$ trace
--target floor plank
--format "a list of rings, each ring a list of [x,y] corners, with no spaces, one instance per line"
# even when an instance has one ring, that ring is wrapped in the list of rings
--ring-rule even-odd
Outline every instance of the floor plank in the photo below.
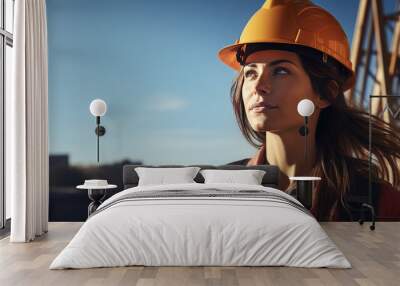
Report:
[[[330,237],[344,253],[352,265],[353,269],[315,269],[288,267],[145,267],[141,266],[74,270],[64,270],[50,271],[48,267],[57,254],[62,250],[82,225],[82,223],[69,223],[55,222],[49,224],[49,232],[43,236],[30,243],[9,243],[9,238],[0,240],[0,285],[4,286],[29,285],[64,285],[68,286],[77,285],[125,285],[148,286],[178,286],[182,285],[205,286],[214,286],[218,285],[237,286],[292,285],[339,285],[384,286],[398,285],[398,273],[400,273],[400,222],[379,222],[375,231],[370,231],[368,224],[361,226],[356,223],[344,222],[329,222],[321,224]]]

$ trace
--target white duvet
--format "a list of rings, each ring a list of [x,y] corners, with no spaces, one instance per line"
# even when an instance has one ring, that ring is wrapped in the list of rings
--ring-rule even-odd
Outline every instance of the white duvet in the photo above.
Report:
[[[255,198],[209,197],[156,198],[136,200],[127,200],[115,203],[118,199],[133,192],[180,190],[202,190],[206,187],[229,191],[236,190],[261,190],[281,197],[299,204],[293,197],[279,190],[262,186],[231,184],[194,184],[164,185],[135,187],[123,191],[106,200],[99,208],[99,212],[88,219],[70,242],[52,262],[49,269],[105,267],[134,265],[157,266],[275,266],[314,267],[351,268],[350,263],[312,216],[288,204]]]

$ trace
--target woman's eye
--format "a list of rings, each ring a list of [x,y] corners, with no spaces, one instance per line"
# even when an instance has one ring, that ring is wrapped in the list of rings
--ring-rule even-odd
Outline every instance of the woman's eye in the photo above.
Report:
[[[256,72],[254,70],[250,70],[245,72],[245,77],[248,78],[252,78],[256,76]]]
[[[286,68],[280,67],[279,67],[274,70],[274,74],[278,74],[283,75],[289,74],[289,72]]]
[[[274,75],[286,75],[290,73],[286,68],[280,67],[278,67],[274,69],[273,72]],[[257,72],[254,70],[249,70],[245,72],[244,76],[248,79],[252,79],[257,77]]]

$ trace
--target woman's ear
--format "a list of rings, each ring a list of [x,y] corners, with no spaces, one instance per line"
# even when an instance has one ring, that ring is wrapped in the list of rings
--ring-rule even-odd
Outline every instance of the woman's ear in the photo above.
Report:
[[[330,80],[327,85],[326,88],[327,96],[333,100],[335,100],[339,93],[339,87],[338,83],[334,80]],[[317,106],[322,109],[327,107],[332,104],[329,101],[325,99],[321,96],[319,94],[318,99]]]
[[[319,95],[316,103],[316,104],[318,107],[318,108],[322,109],[328,107],[331,103],[328,101],[324,99],[320,96]]]
[[[328,97],[333,97],[331,98],[335,100],[339,93],[339,84],[334,80],[329,80],[328,84],[327,85],[327,89],[329,93]]]

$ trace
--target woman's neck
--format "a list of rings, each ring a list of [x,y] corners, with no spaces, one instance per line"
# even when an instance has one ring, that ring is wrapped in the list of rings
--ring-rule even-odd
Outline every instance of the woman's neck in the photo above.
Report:
[[[280,170],[280,177],[279,186],[281,190],[286,190],[290,184],[289,177],[294,176],[309,176],[315,161],[316,152],[315,147],[315,128],[309,125],[309,130],[307,146],[307,163],[305,159],[305,138],[299,134],[298,127],[277,132],[266,132],[266,157],[269,164],[278,166]]]

